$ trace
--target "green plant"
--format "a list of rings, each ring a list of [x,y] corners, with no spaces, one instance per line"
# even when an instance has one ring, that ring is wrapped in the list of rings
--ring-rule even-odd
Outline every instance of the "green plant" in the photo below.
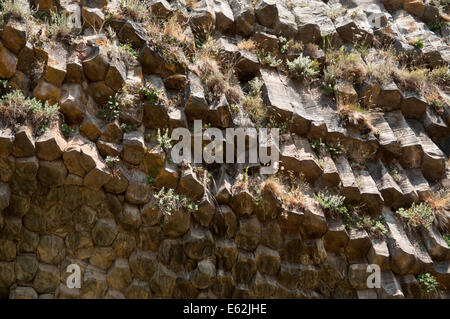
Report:
[[[247,182],[248,180],[248,167],[246,167],[245,169],[244,167],[244,172],[242,176],[242,182]]]
[[[422,49],[424,47],[423,40],[424,39],[420,38],[418,39],[412,43],[414,47],[419,48],[417,49]]]
[[[122,123],[121,122],[120,127],[122,131],[127,133],[128,132],[135,131],[137,128],[137,124],[130,124]]]
[[[154,181],[154,177],[150,176],[147,176],[146,183],[148,184],[152,184]]]
[[[286,62],[289,70],[293,75],[300,79],[311,78],[315,76],[319,73],[319,64],[316,60],[312,60],[307,56],[305,56],[301,53],[297,58],[292,61],[287,60]]]
[[[400,208],[395,212],[400,215],[406,222],[410,226],[414,228],[421,227],[429,228],[434,221],[434,217],[433,208],[426,202],[422,202],[418,204],[414,202],[409,209]]]
[[[445,234],[443,237],[443,238],[449,247],[450,247],[450,234]]]
[[[120,158],[117,156],[110,156],[108,155],[105,160],[106,165],[110,168],[114,167],[120,162]]]
[[[119,96],[117,92],[115,95],[110,96],[106,105],[104,109],[103,110],[103,117],[109,121],[114,120],[119,118],[119,105],[118,98]]]
[[[59,117],[58,113],[60,108],[56,105],[50,105],[47,100],[44,104],[35,98],[26,98],[20,90],[14,90],[1,97],[0,102],[0,117],[5,125],[14,129],[18,126],[25,124],[30,124],[36,129],[36,134],[40,135],[48,129],[53,122],[57,121]]]
[[[344,205],[345,197],[343,196],[332,194],[327,191],[318,191],[313,197],[319,204],[324,210],[332,215],[336,214],[336,213],[344,215],[348,215],[348,208]]]
[[[139,89],[139,94],[141,94],[149,103],[154,104],[157,102],[159,94],[158,90],[152,87],[149,89],[148,89],[144,87],[144,88]]]
[[[73,30],[69,21],[67,17],[66,13],[61,13],[61,14],[55,11],[50,11],[50,18],[48,22],[48,28],[49,36],[50,38],[54,36],[55,37],[65,38],[69,37]]]
[[[61,125],[61,130],[64,136],[67,138],[73,135],[74,131],[72,128],[65,123],[64,123],[62,124]]]
[[[138,56],[138,52],[128,43],[120,43],[118,47],[119,52],[120,54],[128,64],[135,64],[137,61]]]
[[[187,209],[189,211],[194,211],[198,210],[198,205],[185,196],[181,195],[175,193],[174,189],[170,188],[166,191],[164,186],[159,192],[152,195],[156,200],[154,206],[158,208],[166,215],[171,215],[172,212],[179,210],[183,208]]]
[[[417,278],[423,289],[428,293],[435,291],[439,285],[439,284],[434,276],[429,273],[425,273],[423,274],[419,274]]]
[[[124,15],[130,17],[134,20],[139,22],[144,20],[149,14],[149,8],[146,3],[145,1],[139,0],[121,0],[120,3],[120,7]]]
[[[430,30],[437,33],[440,33],[442,26],[443,25],[439,22],[435,21],[435,22],[430,23],[427,25]]]
[[[7,0],[3,0],[5,1],[1,1],[0,6],[1,4],[0,11],[0,20],[3,20],[9,15],[21,20],[26,20],[29,16],[33,14],[33,13],[34,12],[30,11],[29,6],[24,5],[20,2],[19,1]]]
[[[274,68],[279,66],[282,64],[282,60],[278,59],[270,53],[263,50],[261,50],[257,52],[257,56],[259,60],[262,65],[267,65]]]
[[[161,131],[158,127],[157,134],[157,140],[160,146],[166,151],[172,148],[172,143],[171,138],[168,134],[168,129],[165,129],[163,134],[161,134]]]

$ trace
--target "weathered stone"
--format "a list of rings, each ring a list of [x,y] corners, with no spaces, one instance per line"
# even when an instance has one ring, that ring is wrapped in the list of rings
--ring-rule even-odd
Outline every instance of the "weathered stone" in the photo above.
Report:
[[[35,152],[35,143],[32,132],[30,127],[22,126],[15,133],[15,138],[13,142],[12,149],[12,155],[16,157],[27,157],[34,156]]]
[[[124,259],[116,259],[114,263],[108,271],[107,273],[106,280],[109,287],[122,292],[128,287],[132,280],[130,269],[128,262],[128,260]]]
[[[58,286],[60,282],[60,276],[59,271],[57,267],[53,265],[43,264],[39,264],[37,272],[33,282],[33,288],[39,293],[50,293],[55,291]]]
[[[216,257],[218,269],[222,269],[226,271],[230,271],[235,263],[237,259],[238,255],[238,250],[234,242],[229,240],[221,240],[216,243]]]
[[[215,214],[216,209],[213,197],[212,196],[208,191],[207,195],[203,197],[198,205],[198,210],[193,212],[193,216],[196,221],[202,226],[207,227],[210,225]]]
[[[87,101],[87,97],[85,92],[83,88],[80,84],[76,83],[66,83],[62,85],[61,89],[60,110],[63,114],[66,121],[70,124],[77,124],[81,123],[84,118],[86,110]]]
[[[232,196],[230,204],[234,211],[238,213],[238,214],[242,216],[246,215],[250,215],[253,213],[255,204],[253,203],[255,202],[253,196],[248,190],[235,188],[233,189],[232,190]]]
[[[104,270],[107,270],[111,265],[114,261],[116,257],[113,248],[109,247],[95,247],[91,256],[89,260],[89,263]]]
[[[62,160],[55,161],[40,161],[39,164],[38,176],[39,180],[45,184],[52,186],[58,186],[64,184],[67,174],[67,169]]]
[[[120,258],[128,258],[131,253],[135,250],[136,246],[136,238],[130,233],[124,232],[120,231],[122,232],[119,232],[113,244],[113,248],[116,255]]]
[[[137,131],[125,133],[123,139],[123,148],[121,156],[123,160],[132,164],[137,165],[143,160],[146,149],[145,143],[144,141],[143,134]]]
[[[233,278],[237,284],[249,284],[256,273],[256,263],[254,259],[254,255],[248,252],[240,251],[238,255],[238,258],[232,269]]]
[[[134,277],[140,280],[149,281],[155,272],[158,266],[158,261],[156,253],[137,250],[130,256],[129,260],[131,272]]]
[[[178,237],[184,234],[189,230],[190,226],[190,212],[183,209],[178,210],[174,211],[169,215],[165,215],[163,225],[163,231],[166,236],[173,237]]]
[[[353,229],[349,231],[349,241],[345,249],[345,253],[348,259],[349,260],[353,260],[362,258],[366,257],[371,245],[371,242],[366,231],[364,230],[353,230]]]
[[[126,298],[131,299],[151,299],[152,297],[152,293],[149,287],[149,286],[148,282],[139,281],[137,280],[133,280],[133,281],[127,289],[126,288],[125,294]]]
[[[86,205],[82,205],[82,206],[78,208],[73,217],[74,226],[77,231],[91,231],[94,226],[97,219],[97,212],[93,209],[90,207]]]
[[[388,247],[386,241],[383,239],[371,238],[371,240],[372,244],[367,256],[367,259],[370,264],[376,264],[380,266],[381,270],[386,270],[390,269],[390,265],[389,258],[390,257]]]
[[[261,226],[259,221],[255,216],[250,218],[240,218],[240,226],[238,231],[236,235],[235,241],[238,247],[247,250],[251,251],[255,249],[258,245],[261,239]]]
[[[150,281],[150,287],[154,293],[156,297],[169,298],[171,297],[173,292],[176,280],[177,275],[165,267],[163,265],[159,264],[158,268],[154,275]]]
[[[209,287],[213,284],[216,272],[216,269],[213,263],[210,260],[206,259],[201,261],[197,264],[197,268],[192,272],[191,277],[192,283],[195,288],[201,289],[205,289]]]
[[[391,256],[390,261],[392,270],[401,275],[406,274],[411,270],[415,263],[415,252],[402,226],[393,214],[387,207],[383,211],[383,215],[385,219],[389,232],[388,242],[389,252]]]
[[[163,239],[163,233],[160,225],[156,226],[150,227],[143,226],[139,229],[137,245],[138,248],[142,250],[148,250],[157,251],[160,244]]]
[[[96,224],[92,230],[92,236],[94,243],[98,246],[110,246],[116,238],[118,231],[116,224],[113,219],[99,219]]]
[[[126,21],[120,30],[118,34],[119,40],[123,43],[128,43],[137,48],[141,48],[145,44],[147,36],[145,29],[139,24],[135,23],[131,21]]]
[[[104,81],[98,81],[96,82],[90,82],[88,90],[89,94],[93,99],[96,103],[101,104],[108,102],[109,98],[115,94],[114,90],[109,87]]]
[[[105,79],[108,69],[108,63],[107,58],[104,53],[100,47],[92,47],[89,56],[83,60],[82,64],[84,72],[86,76],[90,81],[94,82],[98,81],[102,81]]]
[[[204,90],[200,78],[194,73],[189,71],[188,76],[189,85],[186,88],[186,95],[187,97],[185,109],[185,113],[188,119],[191,121],[198,119],[202,119],[204,115],[208,113],[208,105],[206,101]]]
[[[324,246],[326,250],[335,253],[343,253],[347,244],[349,240],[348,234],[340,218],[334,219],[328,219],[328,230],[325,234],[323,239],[324,241]]]
[[[59,264],[64,258],[66,254],[66,248],[65,250],[64,240],[56,236],[47,235],[41,237],[37,249],[37,254],[39,259],[44,262],[52,264]]]
[[[0,183],[0,210],[6,209],[10,204],[11,193],[9,185],[6,183]]]
[[[200,260],[204,259],[213,255],[214,251],[214,242],[212,234],[208,230],[201,228],[191,228],[188,233],[184,236],[183,241],[183,245],[185,254],[190,258],[194,260]]]
[[[392,272],[393,271],[383,271],[381,274],[381,285],[380,292],[381,298],[386,299],[403,299],[404,297],[401,287],[398,281]]]
[[[225,272],[222,270],[218,270],[217,273],[216,279],[212,286],[211,285],[211,289],[214,293],[214,294],[220,298],[231,298],[235,287],[235,284],[233,279],[231,273],[227,272]]]
[[[133,204],[145,204],[151,199],[152,195],[152,191],[149,184],[147,182],[147,175],[139,170],[131,170],[130,174],[128,187],[125,196],[126,200]]]
[[[280,257],[277,251],[268,248],[260,245],[255,252],[257,270],[261,273],[273,276],[277,275],[280,268]]]
[[[160,261],[172,270],[178,272],[184,270],[184,266],[186,262],[187,258],[184,252],[182,240],[178,239],[164,239],[159,246],[158,255]]]
[[[106,292],[108,287],[105,273],[99,269],[91,265],[89,265],[86,269],[84,273],[83,278],[81,285],[81,298],[86,299],[96,299],[103,298]]]
[[[349,265],[348,275],[350,284],[353,288],[358,289],[364,289],[368,288],[367,285],[367,277],[371,273],[367,272],[368,267],[368,263],[359,263],[357,264],[353,264]]]
[[[3,30],[1,34],[1,38],[4,46],[17,55],[25,45],[27,40],[26,28],[25,24],[22,23],[16,19],[10,18],[4,26]]]
[[[17,250],[16,245],[13,241],[6,239],[0,239],[0,260],[3,261],[9,262],[10,261],[14,261],[16,257],[16,252]]]
[[[38,99],[42,101],[47,101],[51,105],[57,104],[60,100],[61,94],[61,89],[58,87],[48,82],[47,82],[43,79],[41,79],[36,86],[33,91],[33,96]]]
[[[118,222],[124,226],[124,227],[132,229],[138,229],[142,222],[141,219],[139,209],[137,206],[126,203],[125,203],[118,217]]]
[[[11,52],[0,42],[0,78],[4,78],[8,79],[14,76],[16,69],[18,61],[17,57]]]

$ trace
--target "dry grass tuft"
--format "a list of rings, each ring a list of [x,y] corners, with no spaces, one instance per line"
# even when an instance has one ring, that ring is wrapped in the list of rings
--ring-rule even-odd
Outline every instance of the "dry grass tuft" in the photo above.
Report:
[[[239,50],[246,50],[252,52],[256,52],[257,48],[257,43],[251,39],[246,39],[248,40],[243,40],[238,43],[237,46]]]
[[[437,228],[443,232],[450,232],[450,189],[445,189],[434,193],[426,199],[429,205],[433,208],[434,216],[434,223]]]

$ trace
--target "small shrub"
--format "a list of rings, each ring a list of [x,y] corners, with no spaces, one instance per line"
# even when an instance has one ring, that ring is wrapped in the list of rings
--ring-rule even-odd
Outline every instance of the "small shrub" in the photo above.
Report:
[[[148,89],[144,87],[144,88],[139,89],[139,94],[141,94],[149,103],[154,104],[158,101],[159,93],[156,89],[152,87]]]
[[[172,148],[172,143],[171,138],[168,134],[168,129],[165,129],[163,134],[162,135],[160,129],[158,129],[157,134],[157,140],[160,146],[166,151]]]
[[[353,50],[348,53],[343,45],[339,50],[328,50],[326,57],[327,64],[328,66],[325,71],[326,72],[327,82],[334,85],[339,78],[346,81],[351,81],[360,84],[364,81],[367,73],[365,65],[357,51]]]
[[[132,65],[137,63],[138,53],[131,45],[132,44],[126,43],[127,44],[120,43],[118,47],[119,52],[121,56],[128,64]]]
[[[422,49],[424,46],[423,41],[424,40],[420,38],[418,39],[412,43],[413,46],[419,49]]]
[[[123,14],[129,17],[138,22],[142,21],[149,15],[149,11],[148,6],[145,1],[139,0],[121,0],[120,3],[120,7],[122,11]]]
[[[343,196],[330,194],[328,191],[319,191],[318,193],[314,194],[314,198],[324,210],[332,215],[341,214],[345,215],[348,214],[348,210],[346,206],[344,205],[345,197]]]
[[[444,239],[448,246],[449,248],[450,246],[450,234],[447,234],[443,236]]]
[[[404,219],[408,226],[415,228],[422,227],[429,228],[434,220],[434,216],[433,209],[427,202],[422,202],[418,204],[414,202],[409,209],[400,208],[395,212],[398,214]]]
[[[23,5],[18,1],[9,0],[5,0],[0,3],[0,20],[4,20],[6,16],[12,16],[18,19],[23,21],[28,19],[33,13],[33,12],[29,10],[28,6]]]
[[[116,166],[120,161],[119,157],[117,156],[107,156],[105,160],[106,165],[110,168],[112,168]]]
[[[450,68],[447,64],[447,66],[442,66],[438,68],[433,69],[430,73],[430,77],[432,81],[438,84],[448,88],[450,85]]]
[[[103,115],[105,119],[109,121],[114,120],[119,118],[119,111],[118,92],[114,95],[109,97],[109,99],[106,105],[103,110]]]
[[[61,13],[61,14],[55,11],[50,11],[50,18],[48,22],[48,26],[49,38],[55,37],[56,38],[66,39],[70,36],[73,31],[68,18],[66,14],[65,13]]]
[[[61,125],[61,130],[64,136],[67,138],[73,135],[74,131],[72,128],[65,123],[64,123],[62,124]]]
[[[29,124],[33,126],[37,134],[41,134],[54,122],[58,120],[59,116],[58,117],[59,107],[56,105],[51,105],[46,101],[44,104],[35,98],[26,98],[20,90],[14,90],[4,95],[0,100],[0,119],[5,125],[14,129],[18,126],[25,124]]]
[[[154,177],[150,176],[147,176],[146,183],[148,184],[152,184],[154,181]]]
[[[137,128],[137,124],[133,124],[121,123],[120,125],[120,129],[125,133],[135,131]]]
[[[270,53],[263,50],[259,50],[261,51],[257,52],[257,56],[259,60],[262,65],[267,65],[271,67],[275,68],[281,65],[282,64],[282,60],[278,59]]]
[[[292,61],[287,60],[286,62],[289,70],[293,75],[300,79],[311,78],[315,76],[319,73],[319,66],[317,60],[311,60],[308,56],[304,56],[301,53],[297,58]]]
[[[419,274],[417,278],[423,289],[428,293],[435,291],[439,285],[439,284],[434,276],[429,273],[425,273],[423,274]]]
[[[194,211],[198,210],[198,205],[193,202],[188,198],[182,195],[176,194],[174,190],[170,188],[166,191],[164,187],[158,192],[158,193],[152,195],[156,200],[155,206],[161,210],[165,215],[171,215],[173,211],[179,210],[183,208],[187,209],[189,211]]]

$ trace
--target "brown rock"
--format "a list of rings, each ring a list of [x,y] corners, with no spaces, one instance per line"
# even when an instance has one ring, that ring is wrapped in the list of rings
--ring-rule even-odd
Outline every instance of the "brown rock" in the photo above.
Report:
[[[11,52],[0,42],[0,78],[4,78],[8,79],[14,76],[16,69],[18,60],[16,56]]]
[[[235,241],[238,247],[247,250],[254,250],[258,245],[261,239],[261,226],[259,220],[255,217],[250,218],[245,218],[247,219],[241,218],[240,221],[240,226],[238,231],[236,235]]]
[[[45,263],[58,264],[63,260],[66,254],[66,250],[64,244],[64,240],[56,236],[47,235],[41,237],[37,249],[38,258]]]
[[[37,273],[34,279],[33,284],[33,288],[39,293],[51,293],[55,291],[58,286],[60,282],[60,275],[59,271],[57,267],[53,265],[43,264],[39,264]]]
[[[22,126],[15,133],[15,138],[13,144],[12,151],[12,155],[16,157],[25,157],[34,156],[35,152],[35,142],[33,137],[33,133],[30,127]]]
[[[58,160],[56,161],[39,161],[40,166],[38,172],[38,176],[39,180],[45,184],[52,186],[58,186],[64,184],[68,172],[62,160]]]
[[[128,260],[124,259],[117,259],[108,271],[106,279],[109,287],[115,289],[119,291],[125,291],[125,290],[131,282],[132,280],[130,269],[128,262]]]
[[[47,101],[51,105],[57,104],[60,100],[61,95],[61,91],[59,87],[57,87],[54,85],[45,81],[45,80],[41,79],[36,86],[33,91],[33,96],[42,101]]]
[[[137,279],[145,281],[149,281],[157,269],[158,265],[158,259],[156,253],[143,251],[137,249],[129,258],[130,267],[133,277],[137,278]]]
[[[115,221],[112,219],[99,219],[96,224],[92,230],[92,236],[94,243],[98,246],[110,246],[116,238],[118,231]]]

